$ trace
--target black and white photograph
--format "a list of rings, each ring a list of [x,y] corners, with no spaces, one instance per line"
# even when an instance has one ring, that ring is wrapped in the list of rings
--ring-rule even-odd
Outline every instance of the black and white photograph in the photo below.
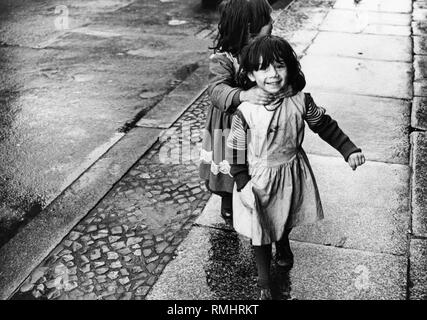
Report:
[[[0,0],[0,300],[144,300],[154,313],[166,319],[226,317],[244,319],[262,314],[266,309],[263,300],[274,300],[290,306],[301,301],[427,300],[427,0]]]

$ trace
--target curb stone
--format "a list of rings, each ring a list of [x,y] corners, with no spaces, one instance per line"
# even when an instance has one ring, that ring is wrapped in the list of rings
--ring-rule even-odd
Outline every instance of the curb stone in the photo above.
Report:
[[[413,150],[412,153],[412,229],[413,235],[418,236],[427,237],[427,133],[423,132],[415,132],[411,134]]]
[[[131,131],[122,138],[72,184],[44,210],[27,224],[22,230],[0,249],[0,295],[0,299],[7,299],[32,270],[37,265],[51,252],[60,240],[65,237],[68,233],[96,204],[139,158],[143,154],[157,141],[161,130],[157,129],[139,128]]]
[[[411,120],[411,126],[414,128],[422,130],[427,130],[427,97],[419,97],[415,96],[412,103]]]

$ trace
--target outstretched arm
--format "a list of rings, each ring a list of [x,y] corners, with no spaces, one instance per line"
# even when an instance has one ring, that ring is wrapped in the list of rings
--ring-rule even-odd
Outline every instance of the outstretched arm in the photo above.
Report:
[[[365,158],[360,148],[356,147],[356,146],[343,131],[339,128],[338,123],[327,114],[325,109],[316,105],[310,94],[306,93],[305,96],[306,116],[306,120],[311,130],[316,133],[325,141],[341,153],[344,158],[354,170],[365,162]]]

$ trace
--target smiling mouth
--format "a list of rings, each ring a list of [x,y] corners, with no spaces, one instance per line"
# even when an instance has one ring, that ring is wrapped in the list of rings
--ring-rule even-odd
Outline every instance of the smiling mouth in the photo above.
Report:
[[[278,85],[282,82],[279,80],[275,81],[271,81],[265,83],[268,85]]]

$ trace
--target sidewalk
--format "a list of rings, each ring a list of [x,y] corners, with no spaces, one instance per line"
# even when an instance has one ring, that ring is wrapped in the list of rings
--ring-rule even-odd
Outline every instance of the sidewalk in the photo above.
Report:
[[[289,296],[299,299],[426,299],[427,289],[425,221],[425,164],[426,140],[425,132],[409,132],[408,127],[426,130],[415,123],[425,122],[425,98],[414,98],[412,124],[410,118],[413,89],[412,76],[411,1],[363,1],[355,9],[353,1],[338,1],[318,27],[309,26],[295,35],[293,39],[299,54],[304,55],[301,62],[308,81],[306,90],[312,93],[315,100],[327,109],[355,142],[363,148],[369,162],[353,173],[336,152],[308,130],[306,135],[305,146],[317,178],[327,218],[319,224],[294,229],[291,234],[291,243],[295,256],[295,266],[285,278]],[[187,238],[179,248],[179,256],[168,265],[146,299],[242,299],[254,297],[255,272],[248,241],[232,233],[217,229],[220,220],[218,211],[219,199],[213,196]],[[422,20],[412,22],[416,54],[425,54],[425,40],[417,36],[425,36],[426,10],[416,9],[426,5],[426,1],[415,1],[414,18]],[[426,56],[415,55],[415,88],[426,84],[426,75],[419,72],[425,64]],[[415,95],[426,95],[427,91],[416,89]],[[413,202],[410,202],[411,183],[414,187]]]
[[[426,298],[427,273],[426,190],[426,113],[427,85],[425,36],[427,16],[427,1],[415,1],[412,15],[412,1],[362,1],[356,9],[350,0],[337,0],[332,10],[323,2],[314,9],[306,10],[307,2],[296,2],[286,11],[276,12],[276,32],[290,39],[302,58],[301,62],[308,84],[306,91],[335,118],[356,144],[362,147],[369,161],[354,173],[337,153],[308,130],[304,144],[317,178],[325,211],[325,220],[315,225],[293,229],[290,242],[296,258],[294,269],[279,279],[288,285],[288,297],[300,299],[415,299]],[[256,273],[249,242],[236,234],[220,219],[218,198],[209,194],[198,177],[197,158],[208,99],[205,92],[184,112],[179,108],[165,114],[163,110],[182,97],[179,90],[186,90],[185,84],[175,92],[175,100],[168,101],[140,121],[139,126],[165,129],[152,147],[89,213],[72,230],[14,292],[14,299],[256,299],[255,281]],[[304,12],[298,27],[290,28],[286,25],[295,12]],[[412,50],[413,37],[415,57]]]

